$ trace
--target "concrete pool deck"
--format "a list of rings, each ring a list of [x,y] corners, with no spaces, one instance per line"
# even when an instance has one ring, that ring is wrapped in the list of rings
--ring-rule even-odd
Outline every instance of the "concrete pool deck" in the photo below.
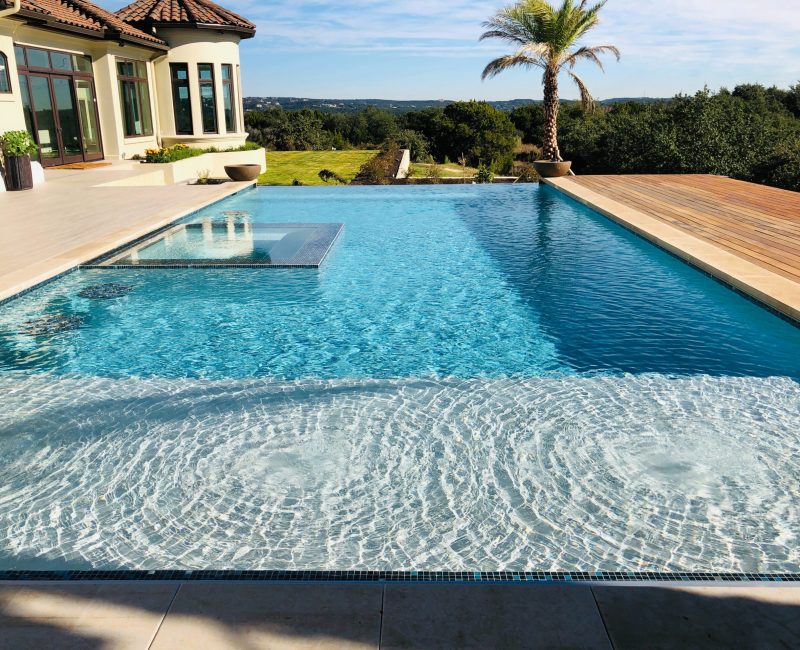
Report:
[[[45,583],[0,583],[0,650],[25,648],[159,650],[194,648],[236,650],[331,648],[355,649],[446,648],[617,649],[800,648],[800,588],[750,585],[732,587],[698,586],[573,585],[569,586],[458,584],[266,584],[254,582],[89,582]]]
[[[255,183],[229,183],[201,187],[182,184],[163,186],[114,186],[107,183],[128,182],[142,172],[140,163],[122,162],[103,168],[84,170],[47,170],[45,183],[29,191],[0,193],[0,302],[6,299],[170,223],[182,217],[253,185]]]
[[[800,193],[709,175],[638,175],[604,176],[597,175],[546,179],[545,183],[600,213],[744,293],[796,321],[800,321]]]

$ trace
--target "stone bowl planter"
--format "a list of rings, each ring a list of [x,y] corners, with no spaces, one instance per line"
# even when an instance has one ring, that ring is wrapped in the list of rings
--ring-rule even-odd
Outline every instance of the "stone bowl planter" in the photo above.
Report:
[[[539,175],[544,178],[555,178],[565,176],[568,174],[571,168],[571,161],[550,161],[541,160],[533,162],[534,167]]]
[[[240,164],[238,165],[226,165],[224,168],[226,173],[231,180],[241,182],[246,182],[256,180],[261,172],[261,165],[255,164]]]

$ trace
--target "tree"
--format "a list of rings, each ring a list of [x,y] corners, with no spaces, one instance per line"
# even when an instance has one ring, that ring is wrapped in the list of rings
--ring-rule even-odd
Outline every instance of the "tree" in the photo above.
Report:
[[[424,162],[430,157],[428,140],[422,133],[409,129],[403,129],[397,132],[384,143],[384,146],[395,144],[410,151],[411,162]]]
[[[451,161],[457,160],[463,155],[471,166],[485,165],[497,172],[508,172],[513,164],[513,153],[518,141],[517,131],[507,114],[495,108],[485,101],[453,102],[444,109],[443,139],[438,148]]]
[[[483,71],[482,79],[491,78],[512,67],[537,68],[543,69],[544,103],[543,158],[552,161],[561,160],[557,135],[559,105],[558,82],[559,74],[565,71],[577,86],[585,109],[590,110],[593,106],[593,99],[584,82],[572,70],[581,59],[592,62],[603,68],[599,55],[610,52],[619,59],[619,50],[613,45],[587,46],[578,46],[578,41],[598,24],[600,11],[607,0],[588,6],[588,0],[563,0],[560,8],[555,8],[546,0],[521,0],[516,4],[500,10],[483,25],[488,29],[480,39],[499,39],[517,47],[516,52],[498,58],[490,62]]]
[[[521,132],[523,143],[533,144],[540,138],[543,131],[544,123],[544,111],[541,104],[529,104],[529,105],[518,107],[511,111],[510,117],[516,128]]]

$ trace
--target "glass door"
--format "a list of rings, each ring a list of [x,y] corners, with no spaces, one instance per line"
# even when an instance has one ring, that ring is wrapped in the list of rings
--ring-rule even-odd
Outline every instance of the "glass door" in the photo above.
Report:
[[[15,45],[15,56],[17,61],[23,106],[27,128],[40,147],[40,160],[44,166],[50,166],[103,159],[103,154],[95,88],[92,73],[92,60],[86,56],[26,46]]]
[[[97,110],[95,91],[93,82],[88,79],[75,79],[75,94],[79,113],[85,160],[97,160],[103,157]]]
[[[55,101],[57,127],[60,138],[62,158],[66,163],[79,162],[83,161],[83,155],[81,139],[81,127],[78,116],[73,95],[72,79],[67,77],[50,76],[53,90],[53,97]]]
[[[63,163],[55,112],[53,106],[49,76],[29,75],[30,91],[33,113],[36,139],[40,147],[41,160],[44,167]]]

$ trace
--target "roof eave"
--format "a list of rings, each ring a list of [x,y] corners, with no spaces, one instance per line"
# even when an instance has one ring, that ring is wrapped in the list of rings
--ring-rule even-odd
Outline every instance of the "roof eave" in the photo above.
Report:
[[[49,15],[22,8],[18,13],[14,14],[13,18],[20,19],[37,27],[54,31],[67,33],[80,36],[84,36],[99,40],[118,41],[129,43],[161,51],[167,51],[170,47],[164,42],[160,43],[126,34],[119,31],[106,29],[100,30],[95,30],[63,22],[56,19]]]
[[[257,32],[255,27],[250,28],[242,26],[238,26],[221,24],[199,23],[167,22],[135,21],[136,26],[141,25],[140,29],[145,26],[149,28],[154,27],[157,29],[194,29],[220,31],[233,32],[238,34],[244,39],[253,38]],[[134,21],[129,22],[134,23]]]

